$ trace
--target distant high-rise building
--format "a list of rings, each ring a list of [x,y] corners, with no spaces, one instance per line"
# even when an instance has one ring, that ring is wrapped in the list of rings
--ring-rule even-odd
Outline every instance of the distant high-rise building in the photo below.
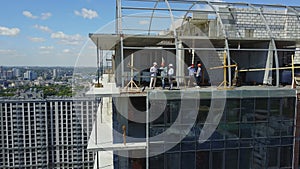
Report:
[[[14,78],[15,77],[20,77],[21,73],[20,75],[20,69],[16,68],[13,68],[12,70]]]
[[[58,78],[60,75],[60,70],[58,69],[53,69],[53,79]]]
[[[6,79],[12,79],[13,77],[13,71],[12,70],[8,70],[7,72],[6,70]]]
[[[28,70],[24,73],[24,79],[27,80],[33,80],[37,79],[37,74],[35,72]]]
[[[94,114],[97,110],[98,102],[96,99],[88,98],[82,99],[42,99],[36,100],[1,100],[0,103],[0,162],[0,168],[74,168],[93,168],[94,154],[86,151],[88,137],[91,130],[94,119]]]

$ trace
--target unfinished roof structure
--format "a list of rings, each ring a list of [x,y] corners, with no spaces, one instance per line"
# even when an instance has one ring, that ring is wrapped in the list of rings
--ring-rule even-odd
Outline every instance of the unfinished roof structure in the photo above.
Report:
[[[240,80],[242,84],[266,84],[279,86],[282,81],[282,72],[287,71],[281,67],[291,66],[292,62],[291,56],[294,56],[294,64],[300,64],[299,37],[300,39],[300,7],[294,6],[259,4],[218,2],[185,0],[171,0],[167,1],[159,0],[118,0],[116,6],[115,32],[108,32],[94,33],[89,35],[98,48],[98,50],[115,50],[115,73],[118,85],[125,87],[126,78],[124,72],[129,72],[127,65],[130,61],[131,54],[134,54],[134,65],[137,70],[142,70],[151,66],[152,62],[156,61],[160,63],[161,60],[176,65],[176,77],[178,77],[179,84],[183,83],[186,72],[186,67],[197,62],[203,63],[205,71],[205,78],[202,80],[212,85],[216,85],[223,81],[223,69],[212,69],[212,68],[224,65],[223,61],[224,53],[226,54],[227,65],[238,65]],[[234,76],[234,68],[227,66],[228,84],[231,87]],[[292,70],[287,68],[288,72]]]

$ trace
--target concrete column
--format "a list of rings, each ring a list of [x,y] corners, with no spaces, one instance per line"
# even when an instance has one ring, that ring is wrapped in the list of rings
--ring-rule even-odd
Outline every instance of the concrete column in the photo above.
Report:
[[[266,69],[264,75],[263,84],[267,84],[271,85],[272,83],[272,70],[268,70],[273,67],[273,47],[270,41],[269,45],[269,49],[267,57],[266,65],[265,67]]]
[[[181,85],[184,81],[185,70],[184,69],[184,50],[182,50],[183,46],[181,41],[178,41],[178,45],[177,46],[178,48],[176,50],[176,76],[179,78],[176,78],[177,84],[177,86],[178,88],[180,83]]]
[[[294,57],[294,64],[300,64],[300,42],[297,42],[296,45],[296,49]]]

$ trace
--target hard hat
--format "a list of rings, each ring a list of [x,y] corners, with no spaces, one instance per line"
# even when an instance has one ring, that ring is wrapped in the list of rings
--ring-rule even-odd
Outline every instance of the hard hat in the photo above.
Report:
[[[173,67],[173,65],[171,64],[168,65],[171,67]]]
[[[155,62],[153,62],[153,65],[157,65],[157,63]]]

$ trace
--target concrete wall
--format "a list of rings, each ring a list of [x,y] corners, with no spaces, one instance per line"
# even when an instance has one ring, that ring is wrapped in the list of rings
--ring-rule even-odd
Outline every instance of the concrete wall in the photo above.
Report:
[[[231,14],[225,13],[220,14],[225,28],[228,36],[233,38],[237,37],[250,38],[269,38],[268,30],[265,23],[258,12],[250,8],[230,8]],[[267,9],[269,10],[263,10],[264,16],[273,36],[273,37],[282,39],[283,38],[300,38],[300,19],[296,16],[291,16],[295,14],[284,10],[273,10]],[[209,29],[221,29],[218,27],[212,27]]]

